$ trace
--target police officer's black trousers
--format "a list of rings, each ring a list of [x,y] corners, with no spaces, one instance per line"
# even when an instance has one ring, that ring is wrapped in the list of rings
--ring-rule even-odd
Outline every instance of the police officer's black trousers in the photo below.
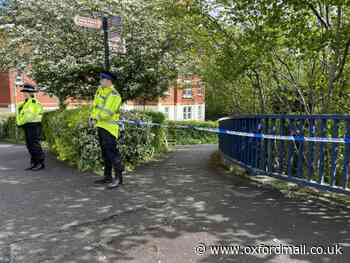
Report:
[[[114,168],[115,174],[115,176],[122,180],[123,165],[122,162],[121,155],[118,148],[117,147],[117,142],[115,137],[105,129],[98,127],[98,132],[99,142],[101,147],[102,155],[104,163],[104,175],[105,179],[112,179],[112,168]]]
[[[34,165],[43,164],[45,159],[45,155],[43,151],[40,143],[41,137],[42,128],[41,123],[28,123],[22,126],[24,130],[25,135],[25,139],[26,145],[31,157],[31,164]]]

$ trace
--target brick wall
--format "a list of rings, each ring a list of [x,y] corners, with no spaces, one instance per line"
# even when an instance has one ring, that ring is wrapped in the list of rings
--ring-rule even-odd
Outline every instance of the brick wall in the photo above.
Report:
[[[160,103],[163,105],[174,105],[178,104],[183,105],[189,105],[204,104],[205,100],[204,88],[199,77],[194,76],[187,78],[179,78],[176,85],[170,87],[168,92],[165,96],[160,99]],[[184,96],[184,93],[186,89],[191,89],[192,94],[191,98]]]
[[[142,101],[136,99],[128,102],[126,104],[131,106],[134,105],[158,105],[159,103],[162,105],[178,105],[176,104],[185,105],[196,105],[205,103],[205,92],[204,87],[201,83],[201,79],[197,76],[193,76],[185,78],[179,78],[176,84],[169,87],[168,92],[162,97],[157,100],[153,101],[147,101],[146,104]],[[189,99],[184,96],[185,89],[191,87],[192,95]]]
[[[176,83],[169,87],[168,93],[164,96],[156,100],[146,102],[139,100],[128,101],[126,104],[127,107],[137,108],[146,106],[153,107],[157,107],[161,105],[165,107],[175,105],[194,105],[192,106],[201,105],[205,106],[205,93],[203,85],[201,85],[201,79],[197,76],[192,76],[188,77],[180,77]],[[23,94],[17,91],[16,101],[14,98],[14,88],[16,76],[16,71],[11,71],[0,73],[0,108],[10,108],[15,102],[17,103],[24,100]],[[38,100],[42,103],[45,108],[54,108],[58,107],[58,100],[54,97],[50,97],[44,93],[41,92],[37,94]],[[87,104],[87,102],[75,100],[69,100],[69,106],[75,106],[83,104]],[[23,74],[22,78],[24,82],[35,85],[35,82]],[[191,89],[192,96],[187,98],[184,95],[185,89]]]
[[[16,94],[16,99],[15,96],[15,92],[14,88],[16,79],[16,71],[12,70],[12,71],[0,73],[0,108],[11,108],[11,106],[24,100],[24,96],[20,91],[20,87],[17,87]],[[42,103],[45,108],[56,108],[58,105],[58,101],[55,97],[51,97],[46,94],[40,91],[37,95],[37,99]],[[24,74],[22,76],[23,82],[28,83],[35,85],[34,81]]]
[[[205,120],[205,91],[200,78],[196,76],[179,77],[177,82],[171,86],[169,88],[166,94],[158,99],[157,100],[144,102],[137,99],[129,101],[123,105],[123,110],[147,110],[163,112],[168,119],[173,120]]]
[[[11,93],[9,87],[9,75],[8,73],[0,72],[0,107],[8,107],[11,101]]]

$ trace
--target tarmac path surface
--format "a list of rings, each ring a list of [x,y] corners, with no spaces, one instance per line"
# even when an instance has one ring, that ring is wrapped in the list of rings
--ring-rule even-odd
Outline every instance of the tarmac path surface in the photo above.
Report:
[[[25,147],[18,145],[0,144],[0,263],[49,263],[53,262],[72,263],[91,263],[128,262],[143,263],[232,262],[248,263],[273,262],[321,263],[350,262],[350,209],[324,203],[318,200],[286,197],[276,190],[259,187],[247,180],[230,175],[219,168],[212,167],[209,162],[211,154],[217,150],[217,145],[178,146],[175,150],[159,160],[139,166],[136,170],[126,175],[125,184],[119,189],[107,190],[92,183],[98,177],[90,173],[81,173],[49,156],[46,170],[35,173],[24,171],[28,159]],[[283,245],[298,246],[305,244],[308,253],[313,246],[314,252],[324,250],[322,255],[297,255],[296,247],[293,253],[269,253],[266,249]],[[339,243],[341,255],[332,255],[326,254],[327,247]],[[229,254],[214,255],[217,244],[232,245],[220,248],[229,250]],[[331,246],[329,252],[337,252]]]

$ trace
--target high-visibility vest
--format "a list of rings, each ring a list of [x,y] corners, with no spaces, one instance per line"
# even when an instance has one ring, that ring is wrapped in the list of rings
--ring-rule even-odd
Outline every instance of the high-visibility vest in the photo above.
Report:
[[[106,130],[118,139],[119,133],[119,128],[118,124],[119,118],[119,109],[122,103],[121,97],[117,90],[112,86],[108,87],[99,87],[96,93],[93,103],[91,114],[91,118],[98,120],[96,126],[102,128]]]
[[[28,123],[39,123],[42,121],[42,117],[44,112],[43,107],[37,99],[33,98],[30,98],[20,103],[16,106],[16,122],[18,126],[21,126]]]

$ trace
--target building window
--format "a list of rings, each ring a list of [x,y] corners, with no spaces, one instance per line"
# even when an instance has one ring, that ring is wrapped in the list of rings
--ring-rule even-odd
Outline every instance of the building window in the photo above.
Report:
[[[203,116],[202,111],[202,107],[200,104],[198,107],[198,119],[201,120],[202,120]]]
[[[183,90],[183,98],[192,98],[192,88],[186,88],[184,89]]]
[[[188,120],[192,119],[192,107],[190,106],[187,106],[183,107],[183,118],[184,120]]]
[[[188,80],[187,79],[184,83],[183,90],[183,98],[192,98],[192,82]]]
[[[165,107],[164,109],[164,113],[167,119],[168,117],[169,119],[169,107]]]

